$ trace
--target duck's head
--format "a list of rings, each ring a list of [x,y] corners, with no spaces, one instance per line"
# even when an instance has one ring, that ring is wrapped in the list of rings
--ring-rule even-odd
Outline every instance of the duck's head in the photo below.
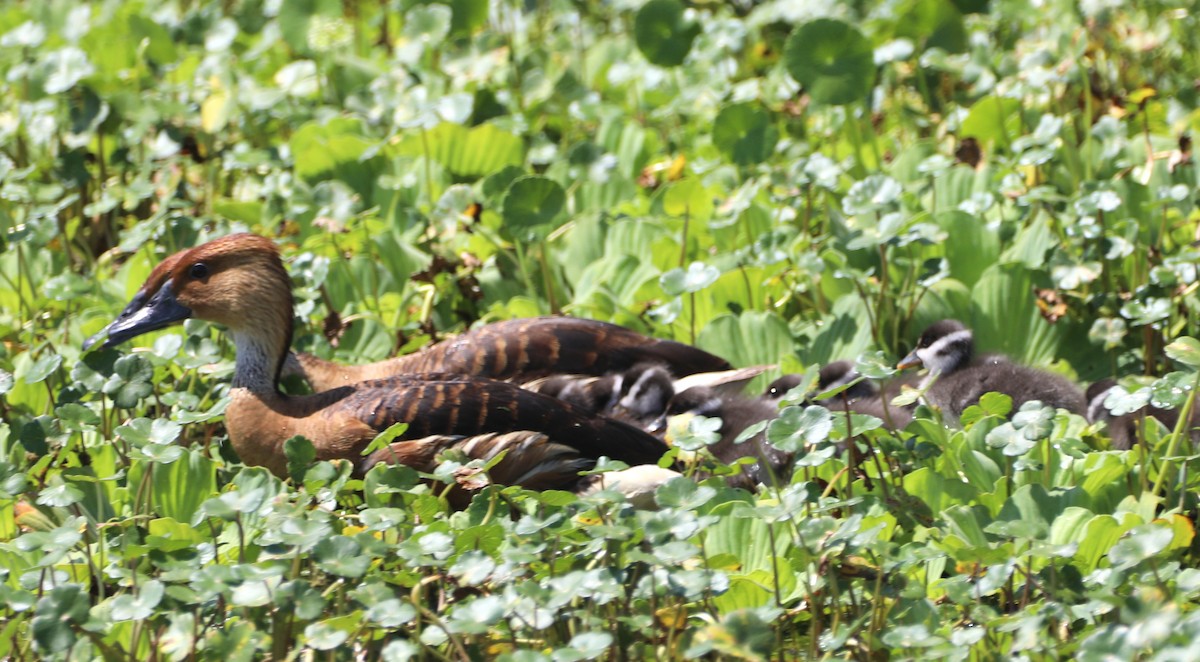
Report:
[[[848,360],[838,360],[825,365],[819,371],[817,390],[818,395],[836,388],[845,387],[845,389],[835,397],[851,401],[874,396],[879,392],[875,384],[863,378],[855,367],[853,362]]]
[[[639,417],[659,416],[665,410],[669,401],[675,393],[671,375],[665,366],[652,363],[642,363],[634,366],[621,376],[619,406]]]
[[[775,401],[780,400],[792,390],[800,385],[804,375],[793,373],[782,376],[771,382],[763,393],[763,398],[769,400]]]
[[[192,318],[223,324],[235,333],[270,334],[289,339],[292,321],[290,282],[274,242],[261,236],[243,233],[226,236],[169,256],[154,269],[142,287],[116,319],[84,343],[85,349],[92,347],[104,336],[102,347],[110,347],[140,335]]]
[[[942,374],[951,372],[967,364],[974,353],[973,333],[963,324],[956,320],[949,319],[937,322],[929,326],[921,335],[915,348],[896,365],[898,369],[923,366],[929,369],[931,374]]]
[[[675,394],[668,404],[666,413],[671,416],[685,414],[693,414],[711,417],[720,417],[724,402],[719,393],[710,387],[702,386],[696,386]]]

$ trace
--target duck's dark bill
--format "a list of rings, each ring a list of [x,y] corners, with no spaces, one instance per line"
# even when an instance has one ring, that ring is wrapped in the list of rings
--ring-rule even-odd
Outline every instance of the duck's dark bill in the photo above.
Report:
[[[191,317],[192,311],[176,301],[170,279],[147,301],[142,301],[141,295],[135,297],[116,319],[102,330],[85,341],[83,348],[88,350],[107,335],[100,348],[111,347],[142,334],[161,329]]]

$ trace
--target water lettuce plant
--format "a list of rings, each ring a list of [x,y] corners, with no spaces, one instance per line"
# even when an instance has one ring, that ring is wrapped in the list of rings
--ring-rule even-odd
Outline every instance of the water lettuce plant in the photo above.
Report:
[[[980,347],[1084,381],[1124,378],[1104,404],[1119,415],[1147,404],[1191,412],[1200,373],[1197,175],[1191,141],[1198,124],[1197,12],[1170,2],[1011,3],[1004,0],[906,0],[891,3],[697,2],[238,0],[223,2],[53,0],[0,6],[0,532],[0,658],[285,659],[294,657],[546,660],[727,658],[1176,659],[1200,656],[1200,577],[1195,536],[1197,460],[1185,423],[1169,430],[1148,418],[1134,449],[1113,451],[1103,427],[1065,413],[986,396],[951,429],[926,407],[904,431],[886,431],[877,420],[793,404],[765,431],[770,442],[797,454],[794,478],[753,493],[726,487],[720,466],[659,488],[656,511],[635,510],[611,491],[587,497],[485,485],[465,511],[451,512],[435,485],[453,479],[454,457],[430,478],[405,467],[379,467],[358,479],[346,464],[315,462],[303,439],[290,444],[288,481],[237,461],[221,426],[234,349],[203,322],[147,336],[122,349],[83,353],[81,342],[109,322],[162,256],[212,237],[247,229],[279,239],[297,294],[295,348],[354,363],[412,350],[477,322],[562,311],[697,344],[740,365],[775,364],[792,373],[843,357],[880,379],[929,322],[953,316],[973,327]],[[677,441],[704,461],[703,420]]]

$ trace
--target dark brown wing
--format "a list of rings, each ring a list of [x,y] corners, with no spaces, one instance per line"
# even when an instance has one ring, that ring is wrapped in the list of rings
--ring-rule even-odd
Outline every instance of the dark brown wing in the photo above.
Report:
[[[481,488],[490,482],[505,485],[518,485],[534,490],[561,489],[575,489],[581,480],[579,472],[594,465],[594,460],[581,457],[576,449],[550,441],[546,435],[535,432],[522,431],[505,433],[492,433],[471,437],[439,435],[397,442],[371,454],[360,466],[364,473],[377,463],[406,465],[428,474],[436,470],[438,454],[451,449],[460,450],[470,458],[490,461],[505,451],[505,456],[488,471],[485,477],[474,471],[462,470],[455,477],[457,483],[447,495],[452,505],[463,508],[469,501],[471,492]]]
[[[498,322],[481,327],[413,354],[363,366],[341,366],[301,353],[289,359],[284,373],[304,375],[316,392],[364,380],[416,373],[449,373],[480,376],[504,380],[526,381],[554,374],[577,374],[598,375],[625,370],[640,362],[653,362],[667,366],[675,376],[730,369],[726,360],[686,344],[653,338],[613,324],[587,319],[549,316]]]
[[[400,421],[409,425],[402,439],[416,439],[433,435],[474,436],[492,433],[526,431],[544,433],[552,442],[572,447],[585,457],[596,458],[603,455],[632,464],[655,463],[667,449],[661,441],[629,424],[599,416],[593,416],[569,404],[548,396],[525,390],[513,384],[487,379],[441,374],[420,374],[365,382],[345,389],[334,407],[322,395],[313,396],[314,412],[328,412],[328,416],[355,419],[379,432]]]

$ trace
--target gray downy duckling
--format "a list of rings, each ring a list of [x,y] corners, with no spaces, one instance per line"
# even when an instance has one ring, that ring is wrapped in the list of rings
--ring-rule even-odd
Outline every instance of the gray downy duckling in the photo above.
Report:
[[[1179,411],[1172,409],[1162,409],[1149,404],[1135,411],[1119,416],[1113,415],[1104,405],[1105,400],[1117,383],[1115,379],[1109,378],[1091,384],[1086,391],[1087,407],[1087,419],[1093,423],[1105,421],[1111,441],[1113,450],[1129,450],[1139,441],[1146,416],[1154,418],[1164,425],[1168,430],[1173,430],[1179,421]],[[1194,444],[1197,440],[1196,416],[1193,411],[1190,435]]]
[[[678,392],[667,407],[667,416],[690,414],[721,419],[720,439],[708,447],[715,458],[726,465],[744,457],[752,457],[757,460],[740,474],[726,477],[729,486],[753,490],[756,484],[786,483],[790,477],[792,454],[777,449],[767,441],[765,428],[740,444],[734,442],[746,429],[756,424],[776,418],[780,411],[774,404],[763,399],[728,393],[722,393],[712,387],[698,386]]]
[[[823,366],[819,373],[816,391],[822,393],[847,384],[851,385],[837,395],[814,402],[834,411],[844,411],[873,416],[882,420],[888,429],[895,430],[904,428],[911,420],[911,408],[892,405],[891,400],[900,393],[903,384],[914,385],[918,379],[912,376],[898,376],[885,382],[881,387],[866,378],[853,383],[860,375],[850,360],[838,360]],[[792,389],[800,384],[803,376],[796,374],[787,374],[772,382],[762,396],[764,400],[778,402]]]
[[[928,369],[928,375],[919,383],[923,387],[928,386],[925,396],[927,402],[956,421],[967,407],[978,402],[981,396],[990,392],[1002,393],[1012,398],[1014,413],[1026,402],[1037,400],[1048,406],[1064,409],[1083,416],[1087,407],[1083,392],[1073,382],[1059,375],[1014,363],[1003,357],[991,354],[975,358],[973,333],[958,320],[943,320],[928,327],[921,335],[916,346],[898,365],[900,369],[922,366]]]

